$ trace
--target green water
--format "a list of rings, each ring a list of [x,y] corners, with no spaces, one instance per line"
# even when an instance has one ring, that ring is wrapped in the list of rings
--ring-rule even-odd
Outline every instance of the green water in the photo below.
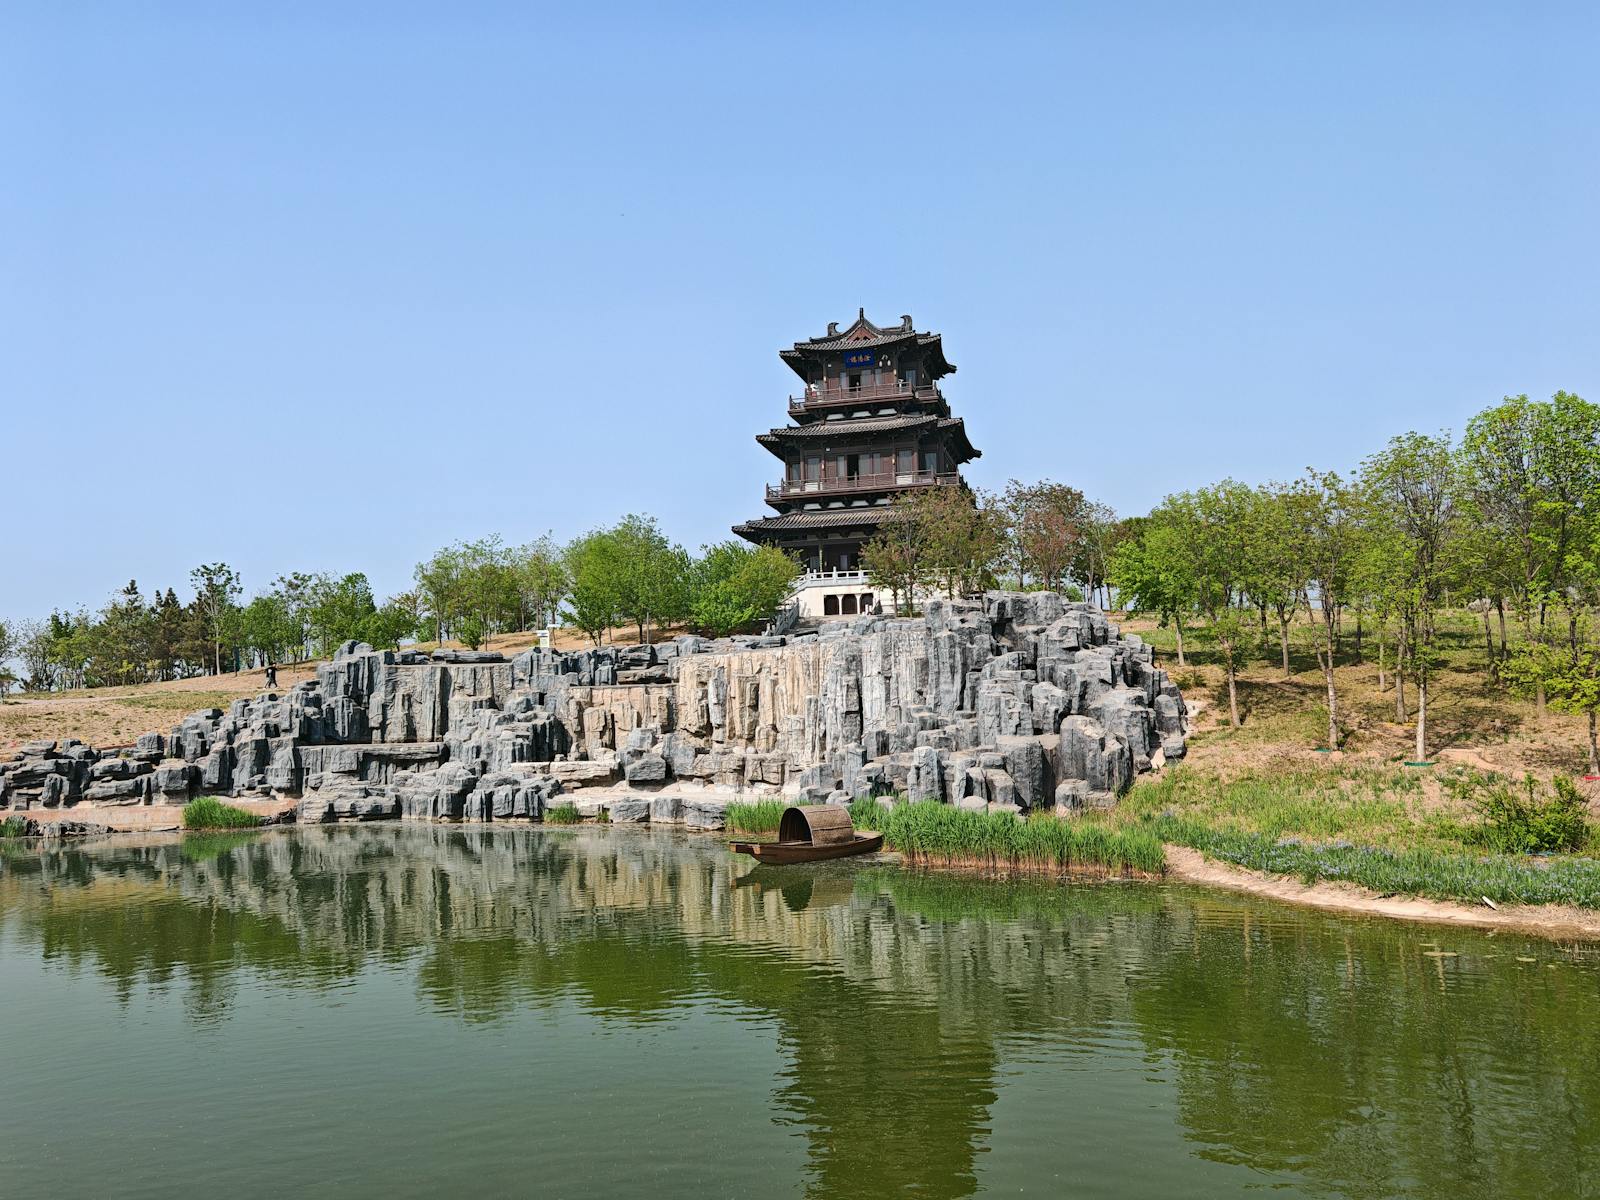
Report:
[[[1202,1197],[1270,1189],[1283,1195],[1561,1197],[1594,1194],[1600,1138],[1600,956],[1587,947],[1320,914],[1180,886],[1003,884],[864,866],[756,871],[709,838],[625,829],[515,830],[392,825],[127,841],[47,853],[0,850],[0,1196],[470,1195],[712,1197],[1022,1194],[1039,1196]]]

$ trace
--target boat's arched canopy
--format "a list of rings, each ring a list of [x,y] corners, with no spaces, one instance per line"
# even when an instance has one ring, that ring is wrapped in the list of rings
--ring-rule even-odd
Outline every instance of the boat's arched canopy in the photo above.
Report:
[[[855,834],[848,810],[838,805],[789,806],[781,816],[778,833],[780,842],[797,842],[820,846],[841,844],[852,840]]]

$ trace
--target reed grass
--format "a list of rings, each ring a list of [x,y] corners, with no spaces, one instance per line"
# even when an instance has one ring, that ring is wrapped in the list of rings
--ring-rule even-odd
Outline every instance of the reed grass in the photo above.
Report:
[[[11,816],[0,822],[0,838],[19,838],[25,836],[27,825],[26,820],[19,816]]]
[[[1149,823],[1153,833],[1163,840],[1195,848],[1210,857],[1253,870],[1297,877],[1305,882],[1346,881],[1382,894],[1402,894],[1476,903],[1484,897],[1497,903],[1558,904],[1600,909],[1600,860],[1576,856],[1559,856],[1541,860],[1502,854],[1477,854],[1426,847],[1397,850],[1342,842],[1318,843],[1292,838],[1276,839],[1260,833],[1212,827],[1196,821],[1165,814]]]
[[[180,854],[185,860],[197,862],[213,860],[244,846],[257,842],[257,832],[251,831],[213,833],[205,832],[186,834],[181,841]]]
[[[1516,810],[1522,825],[1498,818],[1507,796],[1520,800],[1503,778],[1459,768],[1440,773],[1441,791],[1428,802],[1418,776],[1388,765],[1346,767],[1339,770],[1277,770],[1227,779],[1183,765],[1136,785],[1109,819],[1114,826],[1145,829],[1159,840],[1195,849],[1211,858],[1254,870],[1316,882],[1349,882],[1382,894],[1400,894],[1477,904],[1486,898],[1496,903],[1551,904],[1600,907],[1600,860],[1578,852],[1535,857],[1505,851],[1542,845],[1520,842],[1523,826],[1560,808],[1552,803],[1535,804],[1533,795]],[[1569,804],[1555,815],[1570,818],[1563,827],[1563,845],[1593,846],[1588,829]]]
[[[783,800],[760,800],[756,801],[730,803],[725,810],[725,830],[730,833],[756,834],[774,832],[779,828],[782,814],[788,806]]]
[[[575,804],[570,802],[546,808],[543,815],[543,821],[548,824],[561,825],[567,825],[578,824],[581,820],[581,816]]]
[[[226,804],[214,797],[201,797],[188,803],[182,810],[182,825],[188,829],[252,829],[261,825],[261,819],[256,815],[234,806]]]
[[[886,844],[915,864],[976,867],[995,870],[1057,874],[1072,871],[1128,875],[1160,876],[1165,869],[1161,840],[1148,829],[1137,827],[1120,829],[1086,818],[1060,818],[1044,812],[1024,820],[1011,813],[968,810],[932,801],[886,805],[868,798],[851,804],[851,817],[856,826],[882,832]]]

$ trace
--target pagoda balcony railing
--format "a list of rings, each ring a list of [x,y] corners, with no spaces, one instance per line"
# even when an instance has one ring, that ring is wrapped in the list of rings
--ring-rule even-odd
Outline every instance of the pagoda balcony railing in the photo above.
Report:
[[[912,384],[908,381],[900,380],[851,388],[832,386],[809,388],[799,396],[789,396],[788,410],[792,416],[828,408],[846,408],[882,400],[897,400],[938,401],[943,399],[938,386],[930,383]]]
[[[891,472],[893,471],[813,480],[787,480],[775,485],[767,485],[766,492],[767,500],[780,500],[861,492],[878,492],[930,485],[959,485],[960,477],[957,472]]]

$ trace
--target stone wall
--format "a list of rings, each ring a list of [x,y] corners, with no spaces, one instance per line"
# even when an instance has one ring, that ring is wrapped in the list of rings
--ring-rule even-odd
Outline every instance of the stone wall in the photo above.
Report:
[[[349,642],[309,682],[185,717],[168,735],[146,734],[133,751],[108,757],[78,743],[31,743],[0,771],[0,803],[18,807],[147,802],[204,794],[300,796],[302,820],[404,817],[482,819],[539,818],[553,796],[597,788],[626,790],[611,806],[614,819],[717,824],[727,796],[743,793],[787,794],[817,803],[893,793],[971,806],[1029,809],[1111,803],[1137,774],[1183,754],[1185,709],[1177,690],[1137,636],[1122,636],[1099,610],[1047,593],[991,593],[980,603],[930,603],[920,619],[865,617],[787,636],[709,640],[688,636],[664,644],[564,652],[530,650],[511,659],[489,652],[381,652]]]

